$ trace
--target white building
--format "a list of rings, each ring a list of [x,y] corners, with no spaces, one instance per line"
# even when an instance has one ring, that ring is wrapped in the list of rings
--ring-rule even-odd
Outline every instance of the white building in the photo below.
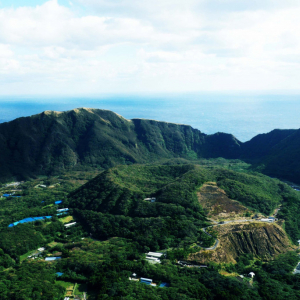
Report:
[[[152,202],[152,203],[156,201],[156,198],[154,197],[150,198],[145,198],[144,201],[151,202]]]
[[[145,254],[147,255],[147,256],[156,258],[160,258],[165,255],[163,253],[153,252],[149,252]]]
[[[161,263],[160,259],[165,255],[163,253],[153,252],[149,252],[147,253],[146,254],[146,260],[152,263]]]
[[[264,218],[263,218],[259,221],[266,222],[274,222],[274,219]]]
[[[255,273],[253,272],[251,272],[247,275],[252,278],[255,276]]]
[[[64,226],[68,228],[69,227],[73,226],[78,222],[72,222],[74,223],[65,224]]]
[[[57,212],[61,212],[68,211],[70,209],[68,208],[63,208],[61,209],[57,209]]]

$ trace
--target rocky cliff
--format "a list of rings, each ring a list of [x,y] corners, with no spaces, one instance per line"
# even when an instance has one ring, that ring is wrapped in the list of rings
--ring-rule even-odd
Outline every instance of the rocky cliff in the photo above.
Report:
[[[210,261],[223,262],[235,262],[235,259],[240,255],[244,253],[250,253],[257,257],[266,260],[271,259],[278,254],[283,253],[292,249],[292,246],[284,230],[277,224],[268,224],[260,222],[254,222],[256,223],[238,224],[230,224],[222,225],[213,228],[218,232],[218,238],[220,242],[219,246],[214,250],[201,251],[190,256],[189,259],[203,263]]]

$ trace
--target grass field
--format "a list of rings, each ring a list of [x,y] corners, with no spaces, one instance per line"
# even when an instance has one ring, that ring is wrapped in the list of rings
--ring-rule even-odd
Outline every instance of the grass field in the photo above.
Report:
[[[74,289],[76,288],[76,283],[75,283],[64,281],[58,280],[60,281],[56,281],[56,285],[57,284],[65,288],[66,289],[65,296],[68,297],[72,297],[74,293]]]
[[[63,245],[60,243],[58,243],[54,241],[50,243],[48,243],[48,246],[52,247],[51,248],[59,244]]]
[[[36,250],[32,250],[20,256],[20,260],[21,262],[27,258],[29,256],[37,252]]]
[[[73,216],[68,216],[61,218],[58,220],[64,223],[68,223],[72,221],[73,221]]]

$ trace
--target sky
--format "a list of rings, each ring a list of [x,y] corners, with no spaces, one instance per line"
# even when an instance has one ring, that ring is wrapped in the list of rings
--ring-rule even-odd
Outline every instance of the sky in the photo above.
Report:
[[[300,0],[176,0],[52,0],[48,1],[32,0],[0,0],[0,96],[15,95],[100,95],[106,93],[130,93],[210,92],[243,91],[299,93],[300,77]]]

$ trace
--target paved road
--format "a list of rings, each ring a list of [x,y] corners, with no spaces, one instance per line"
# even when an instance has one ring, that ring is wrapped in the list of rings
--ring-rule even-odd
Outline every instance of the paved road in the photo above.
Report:
[[[207,248],[203,247],[202,248],[206,250],[215,250],[219,243],[219,240],[217,239],[215,239],[215,244],[211,247]],[[203,232],[209,236],[212,237],[206,230],[207,226],[206,228],[203,228],[202,229]],[[212,225],[215,226],[217,225]],[[213,226],[208,226],[211,227]]]

